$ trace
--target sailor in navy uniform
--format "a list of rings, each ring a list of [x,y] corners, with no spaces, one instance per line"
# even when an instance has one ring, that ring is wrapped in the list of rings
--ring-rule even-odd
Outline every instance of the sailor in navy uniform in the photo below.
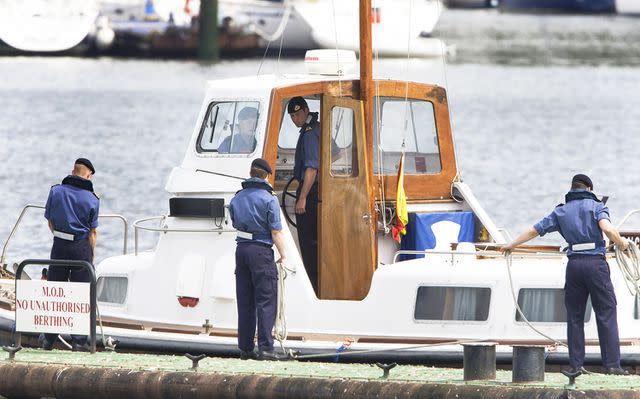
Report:
[[[73,260],[81,260],[93,263],[97,234],[99,207],[99,197],[94,193],[91,178],[96,171],[89,159],[79,158],[75,162],[72,174],[64,178],[61,184],[52,186],[50,190],[45,209],[45,217],[54,236],[50,259]],[[91,282],[91,272],[81,268],[64,266],[50,266],[47,277],[48,281]],[[72,335],[73,346],[74,350],[88,351],[87,336]],[[40,339],[40,346],[45,349],[51,349],[55,341],[56,334],[44,334]]]
[[[251,164],[250,178],[242,182],[243,189],[237,192],[228,207],[234,228],[238,229],[236,255],[236,292],[238,316],[238,344],[242,359],[281,360],[287,357],[274,352],[272,332],[275,323],[277,303],[277,271],[272,247],[275,243],[280,255],[280,262],[285,262],[286,257],[285,253],[279,204],[276,196],[266,179],[272,171],[267,161],[258,157]],[[254,352],[254,340],[257,319],[258,353]]]
[[[294,97],[288,102],[287,110],[294,124],[301,129],[296,146],[294,162],[294,177],[299,183],[296,193],[297,198],[295,208],[298,237],[301,253],[305,268],[315,292],[318,293],[318,280],[317,249],[318,245],[317,232],[318,184],[319,155],[320,143],[320,124],[318,120],[318,113],[311,113],[304,98],[300,97]]]
[[[622,250],[627,250],[629,244],[627,240],[621,237],[610,221],[608,208],[592,193],[593,187],[591,179],[583,173],[573,176],[571,189],[565,196],[565,204],[558,205],[553,212],[501,249],[505,251],[509,251],[537,236],[556,231],[560,233],[569,245],[567,254],[568,258],[565,282],[565,305],[567,313],[567,338],[569,349],[569,358],[571,369],[566,373],[573,374],[581,372],[585,356],[584,327],[584,318],[587,301],[590,295],[596,318],[602,361],[608,374],[628,375],[627,371],[620,367],[620,352],[617,319],[617,301],[610,277],[609,266],[605,258],[606,247],[602,232]]]

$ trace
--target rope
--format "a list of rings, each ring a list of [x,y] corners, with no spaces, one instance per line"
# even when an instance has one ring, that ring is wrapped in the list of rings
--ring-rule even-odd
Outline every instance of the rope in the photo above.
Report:
[[[281,262],[277,262],[278,275],[277,304],[276,319],[274,329],[274,337],[279,343],[284,354],[288,353],[284,346],[284,342],[287,338],[288,333],[286,324],[285,311],[285,282],[288,272],[296,273],[294,270],[286,268]]]
[[[488,342],[492,342],[494,341],[482,340],[457,340],[459,341],[454,341],[438,343],[417,345],[394,348],[376,349],[352,351],[336,353],[336,352],[314,354],[308,355],[299,355],[295,356],[295,359],[300,360],[307,359],[311,359],[341,356],[339,357],[354,355],[358,355],[366,353],[376,353],[398,351],[415,349],[439,346],[454,345],[460,345],[468,343]]]
[[[551,341],[556,345],[564,346],[567,347],[567,345],[545,334],[532,325],[526,317],[522,311],[519,305],[517,300],[513,283],[511,271],[512,265],[512,255],[510,251],[505,255],[507,264],[507,269],[509,280],[510,288],[515,307],[518,313],[528,326],[535,332]]]
[[[637,296],[640,291],[640,250],[632,241],[628,240],[628,254],[624,251],[622,251],[616,244],[614,247],[616,261],[624,278],[625,283],[632,296]]]

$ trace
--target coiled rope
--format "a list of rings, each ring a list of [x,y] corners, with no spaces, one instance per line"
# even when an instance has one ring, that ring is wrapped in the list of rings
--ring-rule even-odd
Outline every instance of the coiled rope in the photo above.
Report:
[[[623,251],[616,245],[614,248],[616,261],[624,278],[625,283],[632,296],[637,296],[640,291],[640,250],[637,245],[628,239],[628,251]]]

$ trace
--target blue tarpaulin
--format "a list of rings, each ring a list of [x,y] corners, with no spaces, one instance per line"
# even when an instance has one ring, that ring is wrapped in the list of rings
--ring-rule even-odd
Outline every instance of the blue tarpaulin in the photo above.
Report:
[[[460,225],[460,230],[457,238],[457,242],[474,242],[475,219],[472,212],[447,212],[445,213],[409,213],[409,218],[407,228],[407,234],[402,238],[401,245],[401,249],[406,250],[420,250],[433,249],[436,245],[436,238],[431,226],[442,221],[449,221]],[[413,259],[417,257],[423,257],[423,255],[401,255],[399,260]]]

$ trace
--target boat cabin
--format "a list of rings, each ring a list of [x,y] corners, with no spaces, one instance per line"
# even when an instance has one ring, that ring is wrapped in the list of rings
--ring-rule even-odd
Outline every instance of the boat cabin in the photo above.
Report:
[[[362,300],[367,294],[377,265],[392,263],[395,252],[400,249],[389,233],[395,210],[398,169],[401,156],[405,152],[404,187],[411,212],[439,214],[441,220],[459,224],[464,220],[467,242],[492,241],[499,233],[492,224],[493,238],[469,209],[469,203],[452,196],[457,170],[445,89],[434,85],[390,80],[375,80],[370,123],[365,120],[365,102],[360,100],[360,81],[355,77],[316,75],[285,76],[264,76],[211,82],[190,144],[181,167],[174,169],[166,188],[178,197],[199,195],[216,197],[224,192],[226,204],[240,186],[241,179],[247,177],[251,160],[261,156],[275,167],[270,181],[279,197],[291,236],[296,237],[294,208],[296,181],[292,181],[295,149],[299,131],[286,112],[288,101],[295,96],[305,97],[311,112],[317,112],[321,126],[318,221],[318,299]],[[257,115],[257,121],[250,128],[249,138],[243,137],[240,115],[250,107]],[[409,230],[415,235],[417,230],[410,225],[424,223],[411,214]],[[450,242],[457,242],[457,231],[445,248],[450,251]],[[424,249],[405,244],[402,249]],[[465,185],[460,186],[459,194],[464,197]],[[234,184],[228,188],[230,177]]]

